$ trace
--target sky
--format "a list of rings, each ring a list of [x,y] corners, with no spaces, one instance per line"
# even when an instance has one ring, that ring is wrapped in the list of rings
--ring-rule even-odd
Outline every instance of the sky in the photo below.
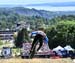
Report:
[[[53,2],[51,3],[55,2],[53,3],[57,2],[61,3],[59,2],[75,2],[75,0],[0,0],[0,5],[8,5],[8,6],[13,4],[14,5],[23,5],[36,4],[46,3],[50,3]],[[75,11],[75,7],[53,7],[47,6],[49,7],[43,6],[29,6],[25,8],[34,8],[39,10],[43,10],[54,11]]]
[[[75,2],[75,0],[0,0],[0,5],[3,4],[18,4],[19,6],[19,4],[23,5],[24,3],[24,5],[31,4],[43,3],[56,2]]]

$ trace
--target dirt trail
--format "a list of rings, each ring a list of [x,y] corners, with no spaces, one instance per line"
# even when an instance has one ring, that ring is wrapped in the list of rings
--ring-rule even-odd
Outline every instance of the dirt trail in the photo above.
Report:
[[[20,59],[14,58],[16,59],[13,58],[11,59],[0,59],[0,63],[73,63],[71,59],[70,58],[64,59],[36,59],[38,58],[30,59],[22,59],[18,58]]]

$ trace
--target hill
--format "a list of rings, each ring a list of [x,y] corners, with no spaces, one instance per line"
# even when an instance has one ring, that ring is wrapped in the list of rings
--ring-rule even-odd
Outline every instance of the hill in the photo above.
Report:
[[[33,8],[32,9],[21,7],[4,7],[2,8],[1,6],[0,11],[0,13],[14,13],[12,12],[19,14],[19,15],[30,16],[37,16],[50,19],[51,18],[55,17],[56,16],[69,15],[75,15],[75,11],[56,11],[52,12],[52,11],[41,10],[37,10]]]
[[[57,16],[68,15],[75,15],[75,11],[55,11],[55,12],[43,10],[39,10],[32,8],[32,9],[21,7],[13,7],[15,8],[10,8],[10,10],[15,12],[21,15],[30,16],[37,16],[45,18],[50,19]]]
[[[24,8],[24,7],[0,7],[0,31],[1,29],[6,29],[6,28],[13,29],[18,22],[23,21],[23,22],[28,22],[32,27],[37,27],[41,25],[42,26],[41,24],[45,24],[45,25],[51,25],[52,22],[54,24],[54,23],[57,23],[54,21],[56,19],[56,17],[58,17],[58,16],[60,17],[64,15],[75,15],[75,11],[56,11],[56,12],[52,12],[52,11],[46,11],[46,10],[36,10],[36,9],[29,9],[29,8]],[[73,18],[75,18],[73,17]],[[39,24],[40,24],[40,25]]]

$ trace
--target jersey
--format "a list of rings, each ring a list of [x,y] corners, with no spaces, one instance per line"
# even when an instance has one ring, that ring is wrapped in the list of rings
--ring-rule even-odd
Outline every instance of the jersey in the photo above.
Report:
[[[42,31],[35,31],[31,33],[31,36],[34,37],[38,34],[42,35],[44,37],[43,41],[46,43],[48,43],[48,38],[44,32]]]

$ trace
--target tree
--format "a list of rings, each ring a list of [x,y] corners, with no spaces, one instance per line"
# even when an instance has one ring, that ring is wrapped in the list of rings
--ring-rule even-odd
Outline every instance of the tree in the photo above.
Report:
[[[26,42],[30,41],[29,40],[28,31],[24,28],[20,31],[19,31],[14,43],[15,43],[15,46],[21,48],[23,43]]]
[[[46,33],[49,39],[48,45],[49,43],[49,48],[52,49],[54,47],[56,47],[56,43],[54,43],[54,39],[56,39],[56,36],[57,32],[55,28],[56,27],[51,27],[47,29],[46,28]]]
[[[59,45],[63,47],[66,45],[71,45],[74,49],[75,47],[75,22],[73,21],[63,21],[59,22],[56,26],[55,24],[54,26],[47,29],[46,32],[49,39],[49,46],[51,49],[57,47]]]

